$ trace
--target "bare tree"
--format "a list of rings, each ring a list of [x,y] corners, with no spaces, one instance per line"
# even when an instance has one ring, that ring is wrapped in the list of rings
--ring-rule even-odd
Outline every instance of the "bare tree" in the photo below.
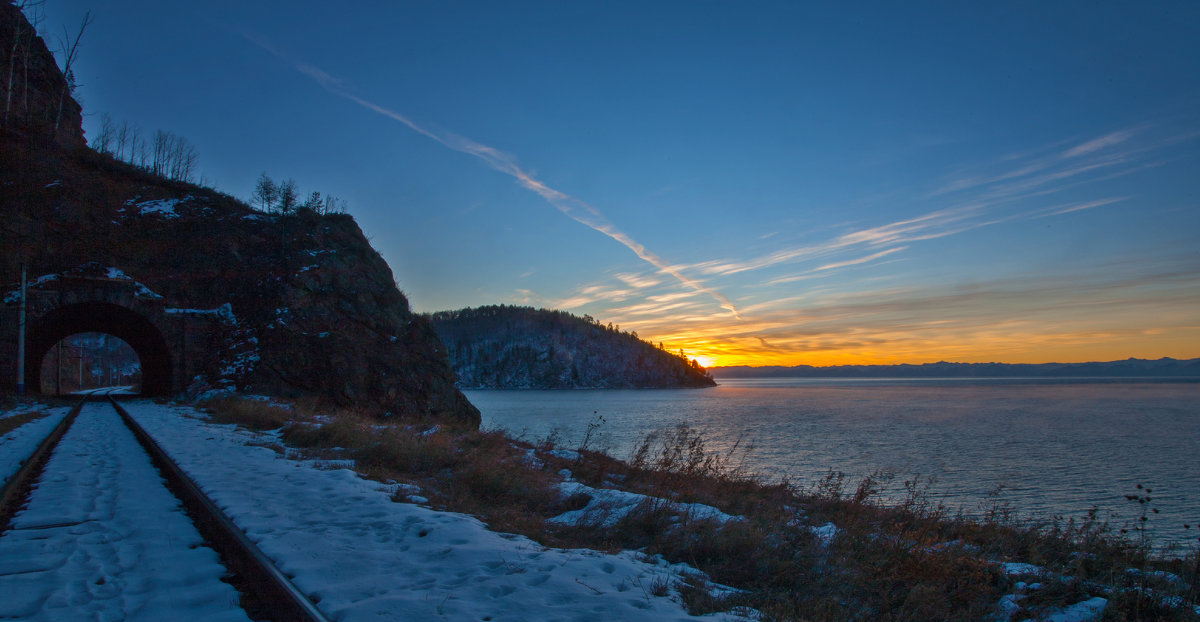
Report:
[[[294,180],[290,178],[280,183],[279,188],[279,211],[286,214],[294,211],[298,204],[298,193],[296,184]]]
[[[163,176],[165,172],[170,151],[170,145],[171,135],[161,129],[155,131],[152,141],[151,150],[151,162],[150,171],[156,175]]]
[[[145,168],[147,155],[146,154],[146,141],[141,138],[141,132],[140,127],[135,124],[123,124],[122,129],[127,137],[128,151],[128,158],[120,157],[130,164],[138,167]]]
[[[278,188],[273,180],[264,172],[258,178],[252,198],[252,202],[259,202],[263,211],[270,211],[278,197]]]
[[[168,156],[169,164],[167,176],[172,179],[181,181],[190,182],[193,176],[198,157],[193,145],[183,137],[172,135],[171,146]]]
[[[324,199],[324,204],[325,202],[323,213],[327,214],[338,213],[345,213],[346,209],[345,201],[339,199],[331,195],[327,195]]]
[[[88,10],[84,16],[78,31],[73,39],[68,31],[63,26],[63,37],[60,41],[64,58],[64,62],[62,72],[65,78],[63,87],[61,91],[54,126],[54,135],[58,136],[64,102],[69,90],[73,92],[75,88],[75,81],[72,71],[72,66],[77,56],[79,43],[86,28],[93,20]]]
[[[106,113],[101,116],[101,125],[99,130],[93,139],[91,145],[92,149],[102,154],[112,155],[113,144],[115,135],[114,126],[114,122],[110,116]]]
[[[130,129],[130,124],[124,120],[116,131],[115,139],[117,156],[120,159],[124,159],[125,149],[129,139]]]
[[[147,169],[150,155],[147,140],[140,138],[140,128],[135,127],[137,132],[134,136],[132,143],[137,145],[136,151],[137,161],[136,166],[142,169]],[[133,154],[131,154],[131,163],[133,163]]]

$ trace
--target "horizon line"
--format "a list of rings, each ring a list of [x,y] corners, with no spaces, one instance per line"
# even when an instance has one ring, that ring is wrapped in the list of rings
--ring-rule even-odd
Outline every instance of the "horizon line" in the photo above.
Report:
[[[755,369],[772,368],[792,369],[797,368],[829,369],[847,367],[893,367],[937,365],[1005,365],[1013,366],[1022,365],[1075,365],[1119,363],[1133,361],[1157,362],[1167,360],[1181,362],[1200,362],[1200,356],[1188,358],[1179,358],[1167,356],[1156,358],[1141,358],[1132,356],[1122,359],[1095,361],[1051,361],[1036,363],[990,361],[986,362],[968,362],[939,360],[934,362],[914,363],[871,363],[824,365],[812,365],[808,364],[784,365],[775,364],[757,365],[742,364],[738,365],[716,365],[705,367],[705,370],[743,368]]]

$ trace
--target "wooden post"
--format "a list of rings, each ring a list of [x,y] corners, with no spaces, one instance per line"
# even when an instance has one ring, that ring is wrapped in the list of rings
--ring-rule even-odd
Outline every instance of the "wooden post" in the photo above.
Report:
[[[27,289],[26,280],[27,276],[25,263],[22,263],[21,268],[20,302],[19,319],[16,390],[19,396],[25,394],[25,346]]]

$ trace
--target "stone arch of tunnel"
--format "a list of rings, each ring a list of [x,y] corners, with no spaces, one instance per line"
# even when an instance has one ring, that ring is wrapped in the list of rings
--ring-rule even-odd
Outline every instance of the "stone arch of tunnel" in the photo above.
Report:
[[[42,360],[54,345],[64,338],[79,333],[95,332],[106,333],[124,340],[137,353],[142,369],[142,393],[146,395],[167,395],[173,388],[171,353],[164,335],[152,322],[142,315],[124,306],[106,302],[83,302],[55,308],[31,324],[26,355],[27,385],[35,390],[40,390]]]

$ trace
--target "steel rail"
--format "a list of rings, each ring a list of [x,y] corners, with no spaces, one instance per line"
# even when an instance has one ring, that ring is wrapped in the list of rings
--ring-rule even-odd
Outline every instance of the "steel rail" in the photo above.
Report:
[[[82,407],[88,400],[90,396],[84,396],[71,409],[68,413],[42,441],[7,482],[0,489],[0,535],[8,530],[12,519],[19,510],[29,493],[33,483],[40,476],[51,453],[78,415]]]
[[[183,503],[185,509],[206,541],[219,555],[229,571],[234,575],[230,582],[242,593],[242,605],[250,615],[272,620],[289,621],[327,622],[327,618],[221,510],[161,448],[110,394],[109,401],[150,456],[152,461],[166,480],[167,486]]]

